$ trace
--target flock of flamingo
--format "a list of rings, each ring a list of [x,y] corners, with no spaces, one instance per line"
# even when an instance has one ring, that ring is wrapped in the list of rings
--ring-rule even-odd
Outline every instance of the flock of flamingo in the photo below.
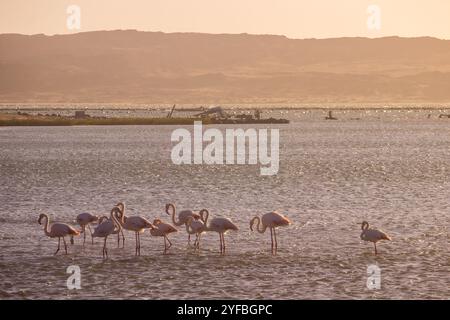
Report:
[[[220,240],[220,255],[225,254],[225,233],[231,230],[238,230],[237,226],[228,218],[218,217],[212,218],[208,226],[209,210],[203,209],[197,213],[191,210],[183,210],[178,213],[178,220],[176,220],[176,209],[174,204],[167,204],[165,210],[172,219],[174,225],[165,222],[160,219],[155,219],[151,222],[140,215],[129,216],[125,215],[125,204],[120,202],[112,208],[109,217],[105,215],[99,216],[88,213],[81,213],[75,218],[81,229],[81,231],[66,223],[51,223],[47,214],[40,214],[38,221],[41,225],[45,219],[44,233],[51,238],[58,238],[58,246],[54,256],[59,252],[62,238],[64,245],[65,253],[68,254],[65,236],[70,236],[71,245],[75,243],[73,237],[83,233],[83,247],[86,241],[86,230],[90,232],[92,244],[94,244],[94,237],[103,238],[102,259],[108,258],[107,242],[108,236],[117,235],[117,245],[119,249],[122,240],[122,248],[125,248],[125,238],[123,230],[135,232],[135,255],[140,255],[140,236],[147,228],[152,236],[164,238],[164,254],[173,245],[167,235],[178,231],[176,226],[184,226],[188,236],[188,245],[191,241],[191,235],[195,235],[195,240],[193,246],[195,250],[199,250],[201,235],[205,232],[218,232]],[[276,233],[276,228],[291,225],[290,220],[276,211],[272,211],[261,216],[256,216],[250,220],[250,230],[253,231],[256,222],[256,230],[260,233],[264,233],[269,228],[271,239],[271,253],[275,254],[278,248]],[[374,244],[375,254],[378,254],[376,244],[379,240],[392,240],[389,236],[381,230],[369,228],[369,222],[363,221],[361,225],[362,232],[359,238]],[[91,224],[98,223],[92,233]]]

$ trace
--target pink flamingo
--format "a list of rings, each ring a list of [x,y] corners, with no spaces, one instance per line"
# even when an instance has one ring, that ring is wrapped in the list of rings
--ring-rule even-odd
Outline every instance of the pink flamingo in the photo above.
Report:
[[[271,237],[271,248],[272,254],[276,253],[277,249],[276,227],[288,226],[291,222],[286,217],[279,213],[275,211],[264,214],[262,217],[262,219],[256,216],[250,221],[250,228],[253,232],[253,226],[256,220],[257,224],[257,231],[260,233],[264,233],[268,227],[270,229]],[[260,228],[260,224],[262,224],[262,228]]]
[[[360,236],[361,240],[368,241],[374,243],[375,255],[378,253],[377,250],[376,243],[381,240],[385,240],[392,241],[391,237],[384,232],[380,230],[376,229],[369,229],[369,223],[366,221],[362,221],[361,226],[362,232]]]
[[[81,226],[83,235],[83,246],[85,245],[86,237],[86,226],[89,230],[91,236],[92,244],[94,244],[94,240],[92,235],[92,231],[90,225],[90,224],[99,220],[100,219],[96,216],[89,213],[82,213],[78,215],[76,219],[77,223]]]
[[[144,232],[147,228],[153,229],[156,227],[146,219],[140,216],[129,216],[128,218],[120,208],[116,206],[118,210],[116,214],[116,218],[118,218],[118,221],[122,228],[126,230],[134,231],[135,233],[136,246],[135,249],[135,255],[140,255],[140,233]]]
[[[207,209],[202,209],[200,212],[200,219],[194,219],[193,217],[189,217],[187,222],[186,225],[186,230],[189,235],[195,234],[196,238],[194,242],[194,247],[199,250],[201,234],[206,231],[207,231],[207,222],[209,215],[209,213]]]
[[[186,225],[189,217],[194,217],[192,218],[196,219],[200,218],[200,215],[196,213],[191,210],[183,210],[178,213],[178,221],[175,220],[176,209],[174,204],[170,203],[165,205],[166,206],[165,210],[168,215],[172,217],[172,221],[175,226],[179,226]],[[188,233],[188,243],[190,246],[190,242],[191,234]]]
[[[104,238],[104,243],[102,251],[103,260],[108,257],[107,245],[106,247],[108,236],[117,233],[122,229],[114,214],[119,210],[116,206],[111,210],[110,217],[102,216],[99,220],[99,224],[94,230],[92,237],[100,237]]]
[[[217,218],[213,218],[210,223],[210,224],[206,229],[206,231],[211,231],[216,232],[219,234],[220,242],[220,252],[221,254],[225,254],[225,248],[226,250],[224,234],[225,235],[229,230],[238,230],[238,228],[230,219],[226,218],[219,217]]]
[[[152,224],[157,228],[153,229],[150,229],[150,233],[153,237],[154,236],[164,237],[164,253],[166,253],[168,249],[172,246],[172,244],[168,237],[167,238],[168,234],[173,233],[178,231],[175,227],[170,224],[164,222],[159,219],[155,219]],[[167,247],[167,241],[169,245]]]
[[[65,236],[77,236],[81,233],[73,227],[67,224],[63,223],[54,223],[50,226],[49,218],[47,214],[40,214],[38,221],[39,224],[42,225],[42,220],[45,219],[45,225],[44,230],[46,235],[51,238],[58,238],[58,247],[54,255],[58,253],[60,249],[61,238],[63,239],[65,250],[65,254],[67,254],[67,245],[65,240]]]

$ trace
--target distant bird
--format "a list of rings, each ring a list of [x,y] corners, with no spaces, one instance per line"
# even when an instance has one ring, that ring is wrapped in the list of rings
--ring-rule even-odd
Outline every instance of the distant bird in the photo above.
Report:
[[[199,214],[200,214],[200,218],[195,219],[192,217],[188,217],[188,221],[186,224],[186,230],[189,235],[195,234],[196,238],[194,242],[194,247],[199,250],[200,242],[200,238],[202,233],[206,231],[207,231],[207,222],[209,215],[209,213],[207,209],[202,209]]]
[[[264,233],[268,227],[270,229],[271,239],[271,250],[272,254],[276,253],[277,247],[276,228],[289,225],[291,223],[290,220],[281,214],[275,211],[264,214],[262,218],[255,216],[250,222],[250,228],[253,232],[253,226],[255,222],[257,222],[257,226],[256,230],[260,233]],[[262,225],[262,228],[259,226]]]
[[[58,238],[58,247],[54,255],[58,253],[60,249],[61,238],[63,239],[65,250],[65,254],[67,254],[67,245],[65,240],[65,236],[77,236],[81,233],[73,227],[67,224],[63,223],[54,223],[50,226],[49,218],[47,214],[40,214],[38,221],[39,224],[42,225],[42,220],[45,219],[45,225],[44,230],[46,235],[51,238]]]
[[[135,233],[136,244],[135,251],[135,255],[140,255],[140,233],[144,232],[147,228],[153,229],[156,227],[146,219],[140,216],[129,216],[128,218],[120,208],[116,206],[118,209],[116,216],[117,219],[123,229],[136,232]]]
[[[175,226],[179,226],[186,225],[187,222],[189,217],[193,217],[195,219],[199,219],[200,215],[196,213],[191,210],[182,210],[182,211],[178,213],[178,221],[175,220],[176,209],[174,204],[171,203],[167,204],[165,210],[168,215],[172,217],[172,221]],[[190,244],[191,234],[188,234],[188,244]]]
[[[115,214],[119,209],[115,206],[111,211],[110,218],[104,216],[99,219],[99,225],[95,228],[92,237],[100,237],[104,238],[104,243],[102,251],[103,260],[108,257],[107,245],[106,247],[108,236],[119,232],[121,228],[120,224],[117,220]]]
[[[208,227],[207,226],[206,231],[211,231],[216,232],[219,234],[220,240],[220,252],[221,254],[225,254],[225,250],[226,248],[225,243],[224,234],[230,230],[238,230],[238,227],[233,223],[229,220],[231,219],[218,217],[219,218],[213,218],[210,223]]]
[[[369,223],[366,221],[362,221],[361,226],[362,232],[360,236],[361,240],[365,241],[369,241],[373,243],[374,243],[375,254],[377,254],[377,248],[376,243],[381,240],[387,240],[391,241],[392,240],[390,236],[389,236],[384,232],[380,230],[376,229],[369,229]]]
[[[82,213],[78,215],[76,219],[77,223],[81,226],[83,235],[83,246],[85,245],[86,237],[86,226],[89,230],[91,236],[92,244],[94,244],[94,240],[92,236],[92,231],[90,225],[90,223],[96,222],[99,218],[96,216],[89,213]]]
[[[152,224],[157,228],[151,229],[150,230],[150,234],[153,236],[164,237],[164,252],[168,252],[166,251],[173,245],[167,236],[167,235],[178,231],[175,227],[170,224],[164,222],[159,219],[155,219]],[[167,247],[167,241],[169,245]]]

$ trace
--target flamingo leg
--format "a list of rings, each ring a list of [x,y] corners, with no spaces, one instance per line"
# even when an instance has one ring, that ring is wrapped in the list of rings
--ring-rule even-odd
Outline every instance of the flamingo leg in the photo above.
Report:
[[[271,252],[273,255],[274,251],[274,247],[273,234],[273,229],[274,228],[270,227],[271,243]]]
[[[83,247],[84,247],[86,239],[86,226],[84,225],[82,226],[83,240]]]
[[[71,245],[74,245],[74,238],[72,234],[70,237],[70,241]]]
[[[194,249],[197,247],[198,235],[199,234],[195,234],[196,236],[194,242]]]
[[[222,254],[222,238],[221,233],[219,233],[220,245],[220,254]]]
[[[135,250],[135,254],[137,257],[138,253],[138,247],[137,242],[138,244],[137,236],[137,232],[135,232],[135,243],[136,241]]]
[[[375,243],[374,241],[375,255],[379,254],[377,252],[377,250],[376,241]]]
[[[192,235],[188,234],[188,244],[190,247],[191,236]]]
[[[122,248],[124,248],[125,239],[124,235],[123,230],[121,227],[120,229],[117,236],[118,236],[118,249],[120,246],[120,236],[122,236]]]
[[[63,238],[63,241],[65,249],[65,254],[67,255],[68,254],[67,249],[67,244],[65,240],[65,237],[61,237]]]
[[[200,243],[200,241],[201,233],[198,233],[197,236],[196,241],[197,239],[197,249],[199,249]]]
[[[172,244],[168,237],[166,236],[165,236],[169,245],[168,247],[169,249],[172,245]]]
[[[104,260],[106,256],[107,259],[108,255],[106,246],[107,240],[107,235],[104,239],[103,254],[103,258]]]
[[[164,237],[164,253],[166,253],[167,249],[166,236],[162,236]]]
[[[138,231],[137,235],[138,239],[138,254],[140,257],[140,246],[141,248],[140,243],[140,234]]]
[[[59,252],[60,248],[60,242],[61,238],[59,237],[58,237],[58,245],[57,249],[54,254],[55,255]]]
[[[224,234],[222,232],[222,237],[223,241],[222,239],[223,247],[223,254],[225,254],[226,247],[225,242]]]
[[[277,243],[276,230],[277,229],[273,228],[273,231],[275,243],[275,252],[277,252]]]

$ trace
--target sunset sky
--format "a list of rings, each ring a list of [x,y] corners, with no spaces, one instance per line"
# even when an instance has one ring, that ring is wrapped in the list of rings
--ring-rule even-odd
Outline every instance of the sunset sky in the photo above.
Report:
[[[37,1],[21,0],[0,0],[0,33],[47,34],[61,34],[97,30],[136,29],[144,31],[272,34],[281,34],[293,38],[321,38],[351,36],[381,37],[395,35],[408,37],[423,36],[432,36],[450,40],[450,0],[345,0],[341,1],[329,0],[174,0],[69,0],[41,0]],[[67,7],[72,4],[78,5],[81,9],[81,30],[70,30],[66,27]],[[381,30],[369,30],[366,23],[368,18],[367,7],[373,3],[381,8]]]

